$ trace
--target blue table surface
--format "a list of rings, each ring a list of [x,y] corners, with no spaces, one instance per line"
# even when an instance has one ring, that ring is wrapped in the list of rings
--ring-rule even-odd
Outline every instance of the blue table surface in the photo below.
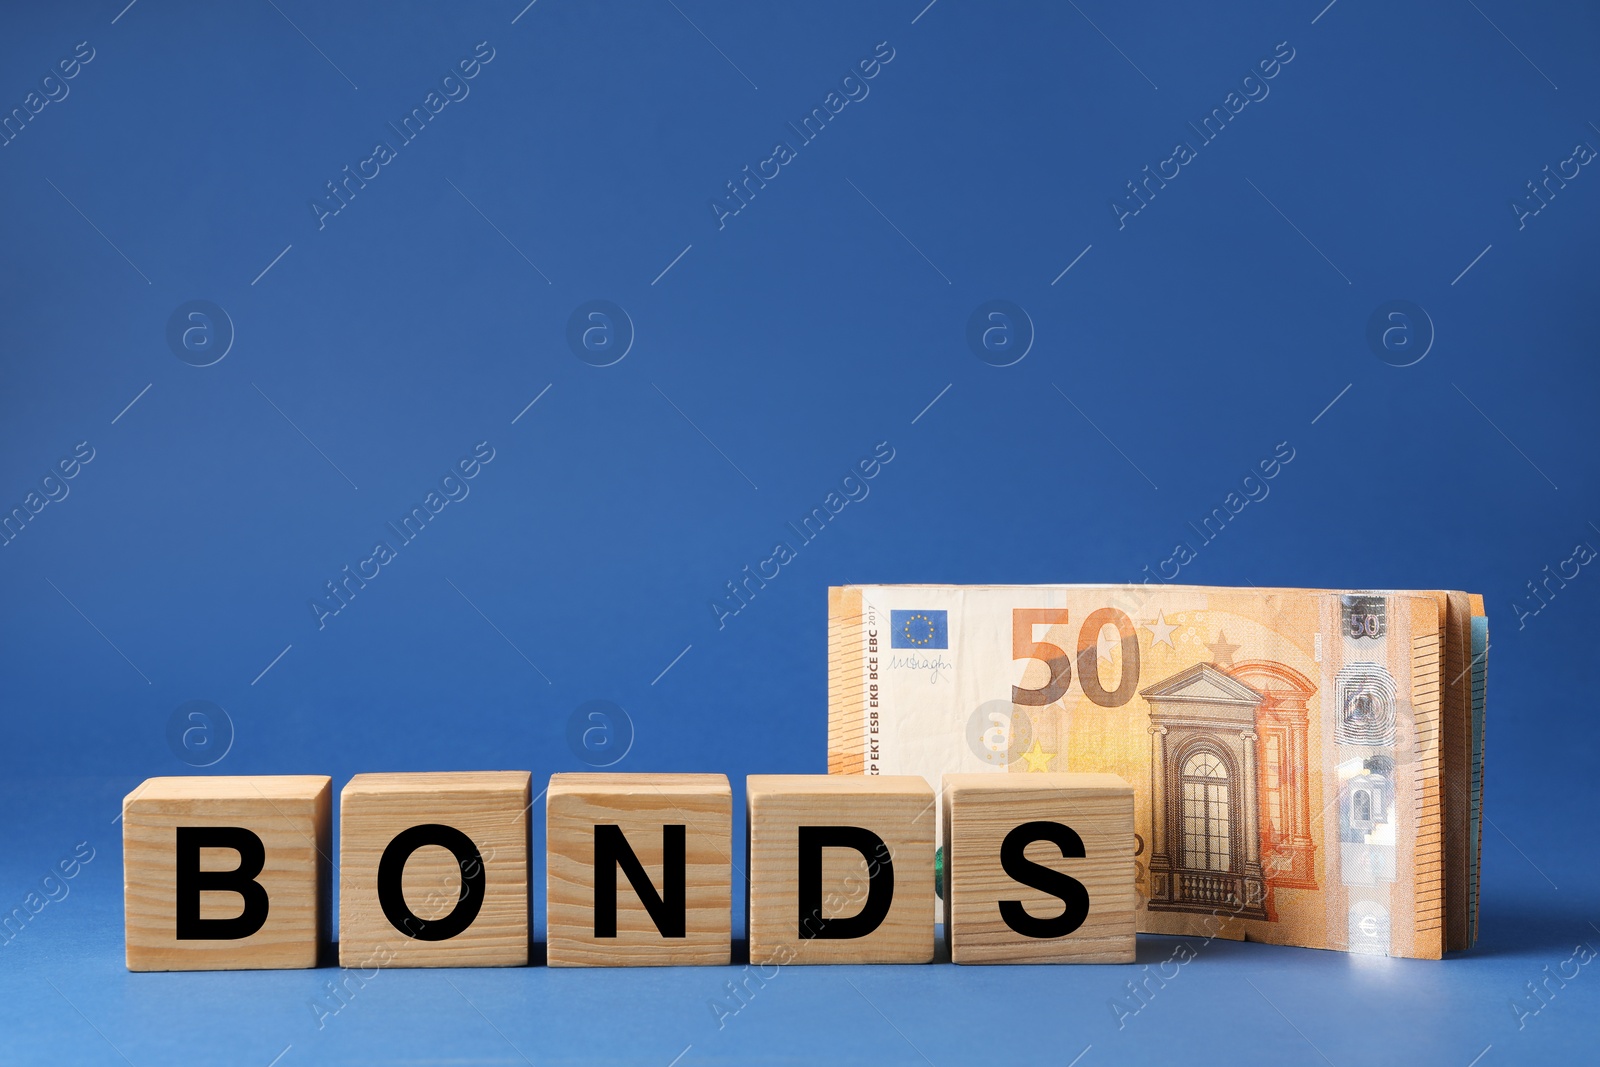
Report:
[[[1563,852],[1560,826],[1518,825],[1518,845],[1494,831],[1486,839],[1483,935],[1478,948],[1437,961],[1414,961],[1226,941],[1141,935],[1136,965],[958,967],[945,961],[919,966],[556,969],[548,968],[343,971],[329,962],[315,970],[136,974],[123,969],[119,825],[103,817],[133,780],[40,779],[8,786],[0,797],[29,829],[7,855],[6,887],[20,905],[33,869],[39,881],[55,859],[45,842],[89,840],[94,858],[0,952],[0,989],[7,1063],[273,1063],[579,1063],[1123,1063],[1163,1061],[1176,1049],[1196,1064],[1315,1062],[1517,1063],[1584,1062],[1592,1055],[1600,987],[1591,964],[1600,946],[1594,895],[1582,886],[1593,858]],[[541,880],[536,885],[535,937],[543,938]],[[1579,791],[1572,811],[1593,810],[1593,791]]]
[[[0,825],[0,914],[38,909],[0,939],[0,1064],[735,1063],[1435,1063],[1462,1067],[1594,1060],[1600,1005],[1594,630],[1599,611],[1599,221],[1600,10],[1545,0],[1180,4],[893,2],[754,5],[705,0],[309,4],[306,0],[89,0],[0,10]],[[793,967],[753,978],[743,969],[381,971],[332,1012],[323,998],[341,971],[130,975],[123,967],[119,799],[147,775],[327,773],[504,768],[728,773],[806,773],[826,768],[826,588],[847,583],[1123,582],[1177,569],[1183,583],[1348,588],[1464,588],[1484,594],[1491,622],[1481,944],[1438,963],[1144,936],[1135,967]],[[1243,495],[1225,530],[1174,565],[1199,520]],[[1281,446],[1296,457],[1265,487],[1244,477]],[[94,856],[63,884],[43,881],[79,845]],[[791,525],[821,508],[829,521],[805,539]]]

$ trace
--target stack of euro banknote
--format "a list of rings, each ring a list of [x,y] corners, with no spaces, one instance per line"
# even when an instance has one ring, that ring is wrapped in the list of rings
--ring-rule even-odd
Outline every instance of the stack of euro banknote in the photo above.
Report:
[[[1151,584],[1146,586],[852,586],[830,589],[829,674],[829,768],[835,773],[924,775],[936,788],[944,773],[1113,772],[1135,788],[1136,876],[1141,932],[1228,938],[1420,959],[1472,946],[1477,936],[1487,628],[1481,596],[1451,591],[1241,589]]]

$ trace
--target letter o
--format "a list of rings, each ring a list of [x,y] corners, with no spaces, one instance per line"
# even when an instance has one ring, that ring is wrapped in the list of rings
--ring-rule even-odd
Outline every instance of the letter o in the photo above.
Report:
[[[456,828],[440,824],[423,824],[406,829],[394,837],[385,849],[378,867],[377,886],[380,905],[390,924],[406,936],[423,941],[444,941],[460,934],[475,920],[483,904],[486,877],[479,850],[469,837]],[[461,892],[456,907],[447,915],[439,919],[423,920],[411,912],[404,899],[402,881],[405,865],[415,850],[428,845],[442,846],[454,854],[461,872]]]

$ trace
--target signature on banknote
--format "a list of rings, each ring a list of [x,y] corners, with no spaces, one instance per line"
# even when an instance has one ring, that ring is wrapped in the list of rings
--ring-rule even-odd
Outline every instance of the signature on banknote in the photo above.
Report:
[[[953,669],[954,664],[942,654],[928,655],[911,653],[903,655],[897,654],[890,658],[888,666],[890,670],[903,669],[927,672],[927,682],[931,685],[939,684],[945,672]]]

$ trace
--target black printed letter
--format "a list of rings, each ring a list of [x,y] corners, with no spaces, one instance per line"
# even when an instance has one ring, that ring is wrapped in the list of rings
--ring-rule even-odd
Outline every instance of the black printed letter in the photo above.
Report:
[[[686,824],[663,825],[663,892],[658,893],[618,825],[595,825],[594,830],[594,936],[612,938],[617,937],[617,870],[620,866],[661,935],[670,938],[686,938]]]
[[[1040,918],[1030,915],[1018,900],[999,901],[999,909],[1003,920],[1015,933],[1034,938],[1053,938],[1067,935],[1078,929],[1087,919],[1090,907],[1088,891],[1077,879],[1027,859],[1024,854],[1027,845],[1035,841],[1047,841],[1056,845],[1064,858],[1082,858],[1087,854],[1079,833],[1064,825],[1047,821],[1033,821],[1016,826],[1006,835],[1001,848],[1001,865],[1006,874],[1021,884],[1058,897],[1063,901],[1064,911],[1054,918]]]
[[[798,830],[798,936],[802,939],[851,939],[863,937],[877,929],[887,915],[892,902],[894,883],[893,865],[886,846],[879,836],[864,828],[849,826],[800,826]],[[822,916],[822,849],[831,848],[853,848],[867,861],[869,873],[867,899],[854,916],[826,917]]]
[[[458,935],[475,920],[483,903],[486,878],[482,859],[477,847],[469,837],[456,828],[439,824],[423,824],[406,829],[392,839],[380,859],[377,876],[378,897],[383,912],[393,926],[402,933],[420,941],[443,941]],[[416,850],[428,845],[443,846],[455,855],[461,872],[461,887],[456,907],[448,914],[438,919],[424,920],[416,916],[405,903],[402,882],[406,862]]]
[[[269,901],[265,889],[255,880],[265,865],[265,847],[255,832],[239,827],[181,827],[176,827],[176,939],[181,940],[234,940],[246,938],[260,930],[268,917]],[[243,899],[243,910],[237,917],[201,919],[200,914],[200,895],[203,891],[236,893]],[[200,865],[201,850],[206,848],[232,849],[239,854],[239,867],[230,871],[201,871]]]

